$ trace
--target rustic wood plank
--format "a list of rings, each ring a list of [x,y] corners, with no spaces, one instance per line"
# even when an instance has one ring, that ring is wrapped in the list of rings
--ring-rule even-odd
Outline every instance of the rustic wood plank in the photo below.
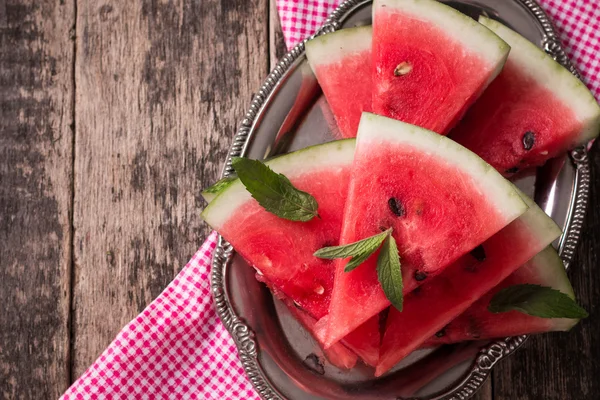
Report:
[[[492,400],[493,398],[493,394],[492,385],[493,377],[490,377],[483,385],[475,395],[472,399],[475,400]]]
[[[494,388],[496,400],[558,399],[565,400],[596,399],[600,398],[600,343],[596,339],[600,330],[600,312],[598,305],[600,298],[600,242],[600,144],[597,140],[592,150],[591,155],[592,172],[591,197],[582,237],[577,254],[569,273],[578,300],[590,313],[590,317],[583,321],[570,332],[564,333],[554,333],[533,337],[526,343],[525,348],[500,364],[495,373]]]
[[[281,57],[287,53],[287,49],[281,26],[277,9],[277,0],[270,0],[269,19],[269,42],[270,64],[270,69],[274,68]]]
[[[74,374],[79,376],[110,342],[121,328],[159,294],[200,245],[209,230],[198,215],[204,204],[200,194],[201,189],[216,180],[237,127],[248,106],[252,92],[257,90],[268,72],[268,0],[136,1],[104,1],[78,0],[76,83],[77,87],[74,228],[75,279],[74,286]]]
[[[0,399],[56,399],[69,385],[69,311],[71,254],[72,170],[73,64],[74,46],[69,34],[75,20],[73,2],[0,0]]]

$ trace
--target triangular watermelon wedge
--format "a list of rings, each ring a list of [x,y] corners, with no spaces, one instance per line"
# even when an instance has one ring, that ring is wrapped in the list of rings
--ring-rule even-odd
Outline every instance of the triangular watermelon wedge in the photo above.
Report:
[[[469,254],[462,257],[438,276],[407,296],[405,300],[403,311],[399,312],[392,308],[389,313],[376,373],[379,377],[426,341],[521,266],[545,248],[555,239],[560,236],[561,231],[551,218],[546,215],[534,202],[523,195],[529,206],[529,210]]]
[[[498,22],[482,17],[479,21],[501,36],[512,48],[505,67],[501,73],[450,134],[452,138],[479,155],[497,169],[508,176],[522,169],[541,165],[548,159],[564,153],[568,150],[597,136],[600,130],[600,107],[591,93],[581,81],[528,40]]]
[[[294,315],[314,334],[312,319],[322,318],[328,311],[335,267],[332,262],[314,257],[313,253],[320,247],[337,244],[340,237],[343,209],[347,194],[350,172],[354,153],[355,139],[334,142],[308,148],[272,159],[265,163],[274,170],[287,176],[295,186],[313,195],[319,203],[319,217],[307,222],[293,222],[279,218],[260,207],[236,178],[223,179],[201,193],[209,204],[202,214],[205,220],[225,238],[257,271],[257,279],[265,283],[278,298],[301,309]],[[364,324],[345,340],[345,344],[370,365],[375,366],[379,356],[380,333],[378,321],[375,317]],[[348,366],[353,360],[341,349],[331,349],[328,354],[339,366]]]
[[[372,30],[370,25],[361,27],[344,29],[339,31],[319,36],[306,43],[306,55],[310,66],[315,74],[335,118],[342,138],[355,138],[362,111],[371,111],[371,46]]]
[[[480,158],[449,139],[421,128],[364,112],[359,126],[356,150],[348,196],[345,208],[340,244],[348,244],[374,235],[391,227],[400,252],[404,285],[404,293],[408,293],[428,279],[442,272],[445,267],[490,237],[526,211],[527,207],[513,186]],[[334,344],[360,325],[390,305],[377,279],[375,255],[351,272],[344,273],[345,260],[338,260],[332,299],[327,319],[317,323],[327,325],[325,347]]]
[[[373,76],[373,112],[426,128],[441,134],[446,134],[501,70],[511,47],[490,30],[463,14],[446,5],[433,0],[375,0],[373,6],[373,40],[372,44]]]
[[[283,219],[264,210],[237,179],[226,183],[203,211],[202,216],[207,223],[221,234],[249,264],[255,268],[261,280],[280,291],[317,320],[327,313],[333,284],[333,267],[331,262],[314,257],[313,253],[323,246],[337,244],[341,230],[342,216],[341,206],[345,203],[354,151],[355,140],[349,139],[311,147],[278,157],[266,162],[274,171],[286,175],[296,187],[313,195],[318,202],[320,218],[315,218],[308,222],[296,222]]]
[[[574,292],[565,271],[564,265],[557,253],[552,247],[548,247],[474,304],[464,313],[451,322],[423,345],[428,347],[465,341],[490,339],[554,331],[568,331],[578,323],[579,319],[547,319],[535,317],[514,311],[497,314],[490,313],[487,308],[494,295],[500,290],[509,286],[520,284],[536,284],[556,289],[574,299]]]

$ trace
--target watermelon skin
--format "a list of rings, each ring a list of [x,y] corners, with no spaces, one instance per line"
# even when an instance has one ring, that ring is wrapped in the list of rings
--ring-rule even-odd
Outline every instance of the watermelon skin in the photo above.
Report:
[[[513,186],[477,156],[447,138],[417,127],[365,112],[360,123],[353,169],[345,211],[340,244],[348,244],[374,235],[390,227],[397,242],[401,258],[405,295],[427,280],[434,277],[459,257],[490,237],[528,209]],[[390,305],[377,279],[376,266],[377,254],[349,273],[343,272],[347,260],[337,260],[334,289],[327,319],[317,322],[321,329],[326,325],[325,347],[334,344],[360,325]],[[395,202],[396,214],[389,205],[392,198]]]
[[[550,246],[520,268],[500,284],[479,300],[466,311],[451,322],[436,335],[430,338],[424,345],[429,347],[457,342],[497,338],[554,331],[568,331],[578,323],[579,319],[547,319],[531,316],[515,311],[497,314],[489,312],[487,308],[494,295],[500,290],[509,286],[521,284],[536,284],[557,289],[574,299],[574,292],[568,278],[562,261],[555,250]]]
[[[336,120],[340,135],[344,138],[355,138],[362,111],[371,111],[371,94],[372,90],[371,77],[371,47],[372,29],[370,25],[356,28],[350,28],[319,36],[306,43],[306,55],[309,63],[318,81]]]
[[[564,153],[568,150],[597,136],[600,130],[600,108],[591,93],[582,82],[540,49],[515,32],[495,21],[482,17],[480,21],[508,42],[512,48],[504,70],[469,111],[450,135],[455,140],[476,153],[497,169],[508,176],[522,169],[542,165],[549,159]]]
[[[490,30],[463,14],[434,0],[375,0],[373,8],[373,40],[372,44],[373,76],[372,106],[375,113],[426,128],[445,135],[460,119],[468,108],[500,72],[511,48]],[[405,62],[411,66],[406,74],[396,68]]]
[[[221,234],[249,264],[255,268],[260,279],[270,287],[276,288],[315,318],[320,318],[327,313],[333,284],[334,268],[332,262],[314,257],[313,253],[324,246],[337,244],[341,230],[342,216],[341,207],[345,202],[354,150],[354,140],[345,140],[308,148],[273,159],[265,163],[275,171],[286,175],[295,186],[313,195],[319,204],[320,217],[307,222],[288,221],[266,211],[251,197],[239,180],[232,181],[211,201],[202,214],[205,221]]]
[[[481,245],[483,250],[475,251],[462,257],[432,281],[426,283],[405,298],[403,313],[391,308],[380,352],[380,358],[376,371],[376,376],[381,376],[410,353],[418,348],[446,325],[530,259],[545,248],[561,234],[561,229],[532,201],[527,199],[529,207],[527,212]]]

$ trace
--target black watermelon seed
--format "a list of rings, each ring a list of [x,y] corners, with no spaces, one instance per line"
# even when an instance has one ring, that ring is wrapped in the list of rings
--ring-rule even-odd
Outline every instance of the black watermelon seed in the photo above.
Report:
[[[305,359],[303,363],[306,367],[319,375],[324,375],[325,372],[323,363],[319,357],[313,353],[310,353]]]
[[[446,332],[445,334],[445,328],[441,329],[443,330],[438,331],[435,335],[437,338],[441,338],[445,336]]]
[[[470,252],[471,256],[473,256],[477,261],[482,262],[486,260],[486,254],[484,249],[482,245],[479,245]]]
[[[524,135],[522,139],[523,146],[525,150],[529,151],[534,146],[535,142],[535,135],[532,131],[527,131]]]
[[[513,174],[519,171],[519,168],[517,167],[512,167],[514,168],[507,169],[505,172],[509,174]]]
[[[412,290],[411,294],[414,295],[419,295],[421,292],[421,287],[419,286]]]
[[[420,282],[426,279],[427,278],[427,274],[423,272],[419,271],[417,271],[414,273],[414,277],[416,281]]]
[[[405,215],[405,210],[401,202],[397,199],[393,197],[391,197],[388,201],[388,205],[393,214],[400,217]]]

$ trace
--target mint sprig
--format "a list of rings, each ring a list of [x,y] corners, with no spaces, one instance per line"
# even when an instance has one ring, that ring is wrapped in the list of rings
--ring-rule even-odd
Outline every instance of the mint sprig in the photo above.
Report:
[[[313,256],[326,259],[335,259],[352,257],[345,268],[345,272],[350,272],[369,258],[380,246],[383,242],[391,233],[392,229],[391,228],[381,233],[373,236],[350,244],[338,246],[326,247],[320,249],[315,252]]]
[[[282,218],[293,221],[300,221],[305,222],[319,216],[318,211],[318,204],[315,198],[308,193],[295,188],[288,178],[271,170],[268,166],[259,161],[246,158],[236,157],[232,157],[232,165],[239,179],[254,199],[266,210]]]
[[[557,290],[545,286],[530,284],[521,284],[508,287],[498,292],[491,300],[487,310],[493,313],[501,313],[511,311],[518,311],[533,316],[544,318],[571,318],[576,319],[588,317],[589,314],[569,296]]]
[[[387,298],[398,311],[402,311],[403,307],[403,283],[401,269],[400,259],[395,239],[390,234],[386,239],[381,249],[377,263],[377,272],[379,281]]]
[[[403,302],[403,286],[399,253],[397,247],[395,240],[391,234],[393,229],[390,228],[385,231],[365,239],[346,245],[327,247],[320,249],[313,254],[317,257],[328,259],[351,258],[344,268],[345,273],[353,270],[364,262],[381,247],[377,262],[377,271],[378,279],[386,296],[393,306],[402,312]]]

